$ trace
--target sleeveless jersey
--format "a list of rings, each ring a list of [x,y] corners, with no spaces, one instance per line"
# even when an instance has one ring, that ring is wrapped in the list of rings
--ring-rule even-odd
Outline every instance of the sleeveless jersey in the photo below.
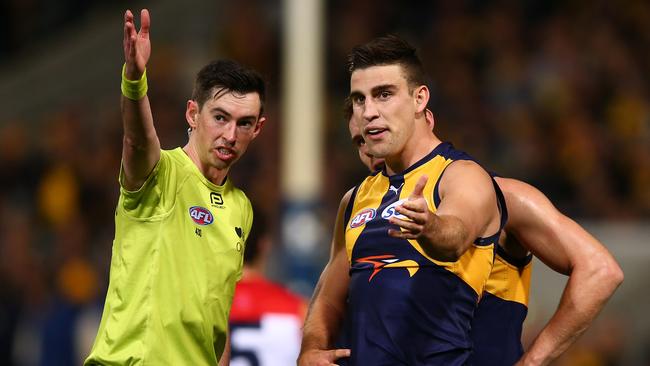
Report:
[[[519,260],[509,256],[501,246],[497,246],[497,250],[493,268],[485,288],[484,294],[480,301],[473,320],[471,334],[474,345],[474,350],[469,365],[491,366],[512,365],[519,360],[523,353],[521,339],[523,323],[527,314],[532,266],[532,254]]]
[[[237,285],[230,315],[231,366],[282,366],[295,364],[300,348],[305,303],[303,299],[284,288],[261,277],[255,277],[241,280]]]
[[[121,191],[115,214],[115,239],[113,243],[109,283],[101,322],[94,345],[84,365],[216,365],[224,349],[228,316],[236,281],[240,278],[243,260],[243,247],[252,223],[252,209],[248,198],[228,180],[220,187],[207,180],[181,148],[169,151],[163,150],[158,163],[141,188],[136,191],[127,191],[123,186],[123,174],[120,174]]]
[[[442,262],[428,256],[417,241],[392,238],[387,233],[388,228],[399,229],[388,222],[389,217],[399,215],[395,208],[406,200],[412,192],[420,176],[426,174],[429,178],[423,193],[431,211],[435,212],[440,200],[438,193],[439,182],[446,167],[456,160],[473,160],[470,156],[453,148],[450,143],[441,143],[429,154],[403,172],[389,177],[382,171],[367,178],[354,191],[346,212],[345,240],[347,253],[351,263],[346,333],[343,337],[352,351],[350,359],[343,362],[352,365],[464,365],[471,353],[470,324],[478,301],[493,265],[494,250],[500,231],[489,237],[478,239],[456,262]]]

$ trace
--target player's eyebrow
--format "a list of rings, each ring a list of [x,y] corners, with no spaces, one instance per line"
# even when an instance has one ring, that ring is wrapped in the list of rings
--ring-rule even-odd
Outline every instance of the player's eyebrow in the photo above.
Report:
[[[397,87],[393,84],[384,84],[373,87],[371,90],[371,95],[375,96],[383,91],[390,90],[395,90],[396,88]]]
[[[383,84],[375,86],[371,89],[371,95],[374,96],[382,92],[388,90],[393,91],[398,88],[397,87],[396,85],[392,84]],[[351,91],[349,96],[350,100],[352,100],[356,97],[363,97],[364,95],[363,93],[357,90],[352,90],[354,91]]]

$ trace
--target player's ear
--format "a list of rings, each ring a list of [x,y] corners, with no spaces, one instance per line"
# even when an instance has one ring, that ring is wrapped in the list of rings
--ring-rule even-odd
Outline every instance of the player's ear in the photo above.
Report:
[[[426,108],[425,111],[425,117],[427,125],[429,125],[430,129],[433,129],[435,124],[435,120],[433,114],[430,109]]]
[[[192,100],[188,100],[187,103],[185,117],[186,115],[186,120],[189,126],[193,129],[197,127],[197,118],[199,111],[198,103],[196,101]]]
[[[430,96],[428,87],[425,85],[421,85],[416,88],[414,92],[416,111],[418,113],[424,112],[427,106]]]

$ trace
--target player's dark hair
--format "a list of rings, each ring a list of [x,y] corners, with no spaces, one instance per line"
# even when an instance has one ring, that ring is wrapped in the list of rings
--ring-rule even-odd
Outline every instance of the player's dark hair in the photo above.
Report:
[[[404,71],[407,82],[410,88],[414,88],[418,86],[426,84],[426,76],[421,62],[417,54],[416,49],[403,39],[395,35],[388,35],[376,38],[367,43],[354,47],[348,57],[348,70],[350,75],[356,70],[363,69],[374,66],[381,66],[397,64],[401,66]]]
[[[265,82],[259,73],[234,61],[225,59],[226,60],[216,60],[203,67],[198,73],[196,77],[192,95],[192,99],[197,102],[200,109],[209,98],[217,94],[228,92],[233,92],[238,94],[257,93],[261,101],[260,116],[263,112],[265,99]]]
[[[256,260],[260,253],[259,250],[259,242],[262,237],[267,233],[267,225],[265,216],[258,209],[254,208],[253,211],[253,222],[249,236],[247,237],[244,254],[244,263],[251,263]]]

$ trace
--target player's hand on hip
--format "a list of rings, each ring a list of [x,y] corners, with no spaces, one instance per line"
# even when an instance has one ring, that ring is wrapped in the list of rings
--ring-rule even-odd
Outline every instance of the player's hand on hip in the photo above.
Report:
[[[151,53],[151,47],[149,34],[150,26],[150,17],[147,9],[142,9],[140,16],[140,31],[136,30],[134,15],[130,10],[126,10],[124,17],[124,38],[123,43],[126,67],[126,77],[130,80],[139,80],[143,74]]]
[[[310,350],[305,352],[300,355],[297,362],[298,366],[338,366],[334,362],[339,359],[350,356],[350,349],[334,349],[332,350]]]
[[[432,230],[434,219],[434,213],[430,211],[426,199],[424,198],[423,191],[429,178],[425,175],[421,175],[413,191],[406,201],[401,205],[396,207],[396,211],[400,214],[389,218],[389,222],[399,227],[401,230],[389,229],[388,234],[393,237],[405,239],[412,239],[417,240],[422,238],[426,234],[427,230]]]

